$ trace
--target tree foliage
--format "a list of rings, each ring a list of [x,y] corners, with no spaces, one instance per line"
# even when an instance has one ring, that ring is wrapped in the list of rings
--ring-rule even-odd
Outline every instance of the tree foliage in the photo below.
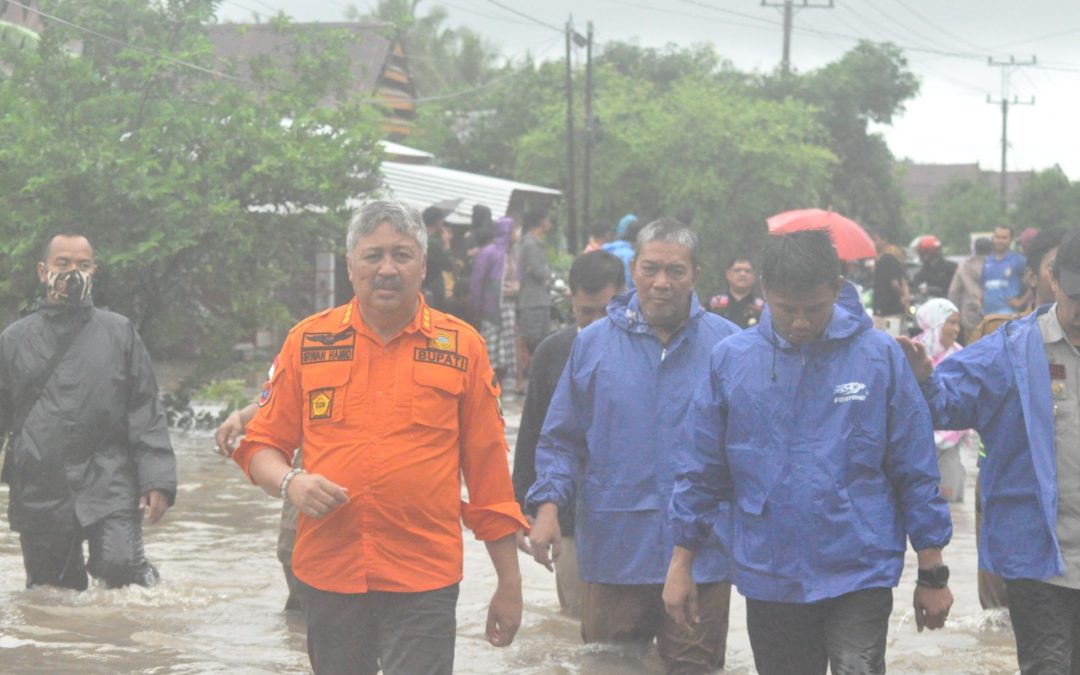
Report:
[[[836,158],[823,144],[825,134],[812,108],[796,100],[771,101],[753,97],[746,89],[713,79],[688,76],[671,83],[658,84],[623,76],[610,66],[598,70],[597,113],[604,122],[604,140],[596,146],[594,160],[597,167],[593,181],[593,219],[612,223],[630,211],[645,220],[686,211],[692,212],[702,238],[703,288],[717,288],[721,281],[724,259],[736,250],[757,250],[765,233],[765,219],[773,213],[818,202]],[[517,148],[517,176],[543,184],[560,184],[565,164],[562,122],[556,114],[559,103],[551,103],[543,116],[549,122],[521,138]],[[658,86],[669,87],[663,95],[655,93]]]
[[[1080,224],[1080,184],[1071,182],[1058,165],[1046,170],[1034,173],[1023,186],[1017,198],[1015,209],[1010,213],[1013,224],[1019,229],[1034,227],[1041,230],[1049,227],[1064,228],[1071,228]]]
[[[281,292],[305,277],[313,248],[333,245],[342,237],[345,201],[370,189],[377,167],[378,114],[367,104],[354,99],[346,90],[349,68],[342,35],[297,36],[286,58],[263,58],[246,69],[216,61],[204,29],[218,4],[211,0],[176,0],[153,4],[142,0],[56,1],[50,11],[87,31],[49,21],[36,48],[2,51],[6,74],[0,78],[0,235],[6,244],[0,254],[0,301],[7,322],[37,289],[31,270],[45,235],[59,226],[81,226],[94,241],[101,272],[98,301],[133,318],[153,351],[185,349],[191,343],[219,353],[257,327],[290,323]],[[339,101],[335,108],[319,106],[329,96]],[[275,30],[290,31],[288,23],[278,18]]]
[[[919,84],[900,49],[890,44],[879,44],[863,41],[838,60],[804,75],[769,77],[763,86],[773,95],[790,95],[812,104],[819,110],[820,120],[829,133],[827,144],[839,160],[824,197],[832,207],[866,226],[882,229],[894,240],[903,241],[908,235],[904,220],[902,192],[894,177],[895,160],[882,135],[873,129],[874,125],[889,125],[904,109],[904,104],[918,94]]]
[[[836,62],[798,76],[763,75],[737,71],[710,45],[651,47],[612,41],[598,50],[595,61],[595,118],[592,195],[593,219],[613,223],[628,211],[646,217],[691,210],[702,225],[705,240],[719,261],[735,247],[755,250],[767,216],[792,207],[829,206],[869,226],[883,227],[899,240],[906,234],[901,191],[893,174],[894,159],[876,126],[890,124],[919,89],[900,50],[892,46],[861,43]],[[529,61],[521,67],[505,67],[488,85],[468,96],[420,106],[418,132],[410,141],[431,151],[449,166],[554,186],[565,186],[565,60],[540,64]],[[575,130],[578,153],[586,146],[582,63],[575,63]]]
[[[970,233],[989,231],[1003,222],[999,200],[996,192],[985,182],[959,179],[953,181],[940,190],[932,197],[928,210],[927,218],[937,236],[941,239],[946,252],[958,254],[970,252]]]

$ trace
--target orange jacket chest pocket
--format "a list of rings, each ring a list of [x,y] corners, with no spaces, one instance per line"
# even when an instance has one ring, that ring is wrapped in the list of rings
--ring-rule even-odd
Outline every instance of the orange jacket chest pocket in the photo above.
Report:
[[[301,371],[301,384],[303,396],[304,422],[305,426],[312,427],[339,422],[343,420],[349,381],[351,376],[351,364],[318,365],[318,367],[304,366]]]
[[[413,373],[414,382],[412,406],[412,418],[415,423],[426,426],[445,429],[456,429],[458,425],[460,401],[464,391],[464,373],[452,368],[434,363],[414,362]]]

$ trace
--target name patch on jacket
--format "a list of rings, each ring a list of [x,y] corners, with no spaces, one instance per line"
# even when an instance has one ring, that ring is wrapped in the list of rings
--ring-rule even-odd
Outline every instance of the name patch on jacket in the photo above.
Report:
[[[468,358],[457,353],[435,349],[426,349],[418,347],[414,349],[414,361],[418,362],[429,363],[450,367],[466,373],[468,366]]]
[[[338,333],[304,333],[301,348],[301,365],[306,364],[353,360],[355,351],[355,330],[351,327]]]

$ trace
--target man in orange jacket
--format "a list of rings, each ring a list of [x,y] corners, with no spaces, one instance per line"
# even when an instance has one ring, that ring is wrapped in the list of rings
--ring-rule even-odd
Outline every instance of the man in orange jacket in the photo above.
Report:
[[[498,647],[510,644],[521,621],[522,599],[514,536],[525,524],[511,485],[497,383],[480,336],[465,322],[427,307],[419,291],[426,269],[427,234],[416,211],[399,203],[378,201],[361,208],[348,226],[347,264],[356,299],[303,320],[289,333],[262,393],[259,410],[233,457],[255,484],[295,505],[300,512],[293,562],[307,623],[309,656],[315,673],[349,672],[399,674],[452,673],[458,584],[462,577],[462,521],[485,543],[499,579],[488,613],[487,640]],[[289,458],[303,442],[303,467],[292,469]],[[469,502],[461,501],[461,477],[468,488]]]

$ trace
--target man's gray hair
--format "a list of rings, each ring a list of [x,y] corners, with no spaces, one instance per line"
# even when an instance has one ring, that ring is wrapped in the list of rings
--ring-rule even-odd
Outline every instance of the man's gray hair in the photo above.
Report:
[[[640,252],[645,244],[657,241],[674,243],[689,249],[691,254],[691,260],[694,265],[698,265],[698,249],[700,241],[698,235],[687,225],[673,218],[661,218],[651,222],[641,230],[636,239],[636,251]]]
[[[346,243],[347,254],[351,255],[360,238],[371,234],[376,228],[384,223],[390,223],[396,232],[414,237],[419,247],[421,255],[426,255],[428,246],[428,234],[418,211],[410,206],[398,201],[377,200],[366,204],[354,212],[349,224]]]

